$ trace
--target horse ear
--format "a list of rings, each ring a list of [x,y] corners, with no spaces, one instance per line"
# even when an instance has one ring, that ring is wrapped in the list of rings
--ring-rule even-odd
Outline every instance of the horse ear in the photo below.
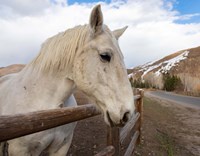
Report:
[[[101,6],[99,5],[98,5],[94,7],[91,13],[90,18],[89,24],[93,35],[101,33],[103,24],[103,15],[101,10]]]
[[[117,40],[119,39],[119,38],[124,32],[128,27],[129,26],[126,26],[120,29],[114,30],[113,33]]]

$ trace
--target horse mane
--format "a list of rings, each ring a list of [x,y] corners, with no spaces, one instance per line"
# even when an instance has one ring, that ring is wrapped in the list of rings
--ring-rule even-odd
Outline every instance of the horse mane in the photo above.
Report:
[[[85,41],[88,30],[88,26],[86,25],[82,25],[84,26],[77,26],[71,29],[69,29],[54,36],[48,39],[43,43],[40,51],[37,57],[34,59],[32,61],[28,66],[31,65],[36,69],[40,71],[47,72],[53,72],[51,73],[59,72],[64,70],[71,65],[74,59],[77,49],[84,46],[83,45]]]

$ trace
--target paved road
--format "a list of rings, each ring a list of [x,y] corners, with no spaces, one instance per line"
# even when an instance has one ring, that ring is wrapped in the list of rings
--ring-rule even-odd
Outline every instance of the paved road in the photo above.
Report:
[[[185,96],[176,94],[170,92],[160,91],[149,91],[144,94],[152,96],[159,98],[174,102],[179,103],[177,104],[182,104],[193,107],[197,107],[200,108],[200,98],[198,97]]]

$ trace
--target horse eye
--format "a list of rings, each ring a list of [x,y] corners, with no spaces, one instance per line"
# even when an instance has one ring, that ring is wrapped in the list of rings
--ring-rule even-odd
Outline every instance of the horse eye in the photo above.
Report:
[[[102,62],[110,62],[111,58],[111,55],[110,54],[106,52],[107,53],[104,53],[100,54],[100,57]]]

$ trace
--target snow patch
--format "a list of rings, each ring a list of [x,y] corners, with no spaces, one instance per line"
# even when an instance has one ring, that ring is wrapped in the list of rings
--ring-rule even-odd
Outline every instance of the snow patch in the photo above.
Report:
[[[155,69],[156,68],[157,68],[161,65],[159,64],[157,65],[151,66],[147,68],[144,72],[141,77],[143,79],[144,76],[149,72]]]
[[[128,77],[129,79],[133,77],[135,75],[132,73],[128,75]]]
[[[177,56],[171,59],[165,61],[159,64],[152,66],[151,66],[154,62],[155,64],[155,61],[153,62],[148,63],[142,66],[141,65],[142,69],[139,70],[143,72],[143,75],[141,76],[142,80],[146,74],[155,69],[160,67],[160,69],[154,73],[156,74],[154,75],[158,76],[162,73],[166,73],[173,67],[177,66],[180,61],[187,59],[187,57],[189,53],[189,51],[186,51]]]

